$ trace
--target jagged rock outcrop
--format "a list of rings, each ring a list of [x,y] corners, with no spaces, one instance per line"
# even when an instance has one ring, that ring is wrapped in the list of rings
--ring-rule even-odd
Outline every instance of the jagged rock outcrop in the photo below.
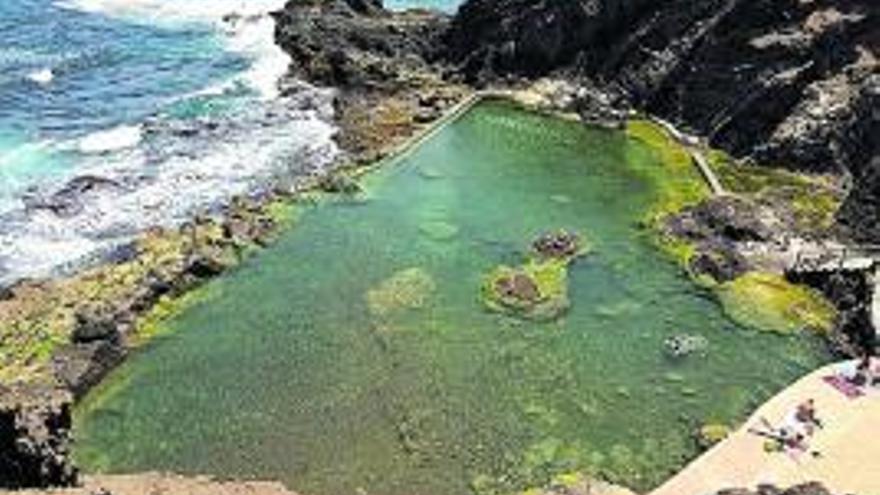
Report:
[[[855,157],[863,156],[868,159],[862,167],[852,170],[853,179],[852,188],[846,201],[838,214],[838,219],[846,228],[852,238],[860,242],[880,244],[880,137],[880,99],[880,74],[872,76],[868,85],[862,89],[855,104],[857,112],[852,117],[851,133],[849,137],[849,147],[843,148]],[[855,158],[850,163],[856,163]]]
[[[95,385],[124,358],[127,352],[120,328],[131,323],[133,316],[125,311],[117,311],[102,307],[98,308],[90,307],[81,309],[75,316],[76,322],[70,337],[70,342],[59,347],[53,355],[53,368],[56,379],[68,390],[78,397]]]
[[[0,489],[7,488],[15,489],[32,487],[67,486],[75,482],[77,474],[68,457],[69,452],[71,420],[71,397],[67,392],[50,388],[7,388],[0,386]]]
[[[838,319],[835,332],[830,336],[833,346],[841,353],[852,355],[859,355],[866,350],[873,350],[876,344],[874,331],[871,319],[873,287],[869,278],[871,274],[860,270],[848,271],[842,269],[831,272],[801,272],[788,274],[792,281],[808,285],[820,291],[837,309]]]
[[[462,6],[444,40],[448,58],[461,66],[460,70],[471,82],[484,82],[503,75],[541,76],[561,67],[576,64],[584,53],[594,45],[601,44],[616,31],[631,25],[644,12],[644,7],[657,3],[652,0],[575,0],[560,2],[525,0],[470,0]]]
[[[447,18],[437,13],[425,12],[412,12],[393,14],[383,9],[380,0],[290,0],[281,11],[275,13],[276,23],[275,41],[291,56],[291,73],[315,83],[341,88],[355,88],[362,90],[376,87],[390,89],[407,82],[412,75],[425,70],[426,61],[436,58],[437,37],[445,28]]]
[[[448,26],[449,18],[439,12],[423,11],[393,12],[383,9],[380,0],[290,0],[281,11],[275,13],[276,24],[275,41],[290,55],[292,75],[316,84],[337,87],[334,104],[339,132],[336,137],[337,143],[353,163],[366,163],[376,161],[391,152],[395,146],[410,136],[418,126],[434,121],[442,115],[444,110],[461,99],[467,89],[443,80],[443,66],[436,63],[440,58],[440,37]]]

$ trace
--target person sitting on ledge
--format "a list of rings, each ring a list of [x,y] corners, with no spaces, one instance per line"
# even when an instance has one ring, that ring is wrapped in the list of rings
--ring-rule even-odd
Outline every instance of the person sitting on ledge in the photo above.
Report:
[[[875,386],[880,385],[880,374],[874,365],[872,354],[866,352],[856,365],[853,373],[851,376],[847,377],[849,382],[854,385],[860,387]]]
[[[811,398],[798,405],[794,413],[794,419],[796,424],[800,425],[807,435],[813,435],[816,428],[823,428],[823,424],[816,414],[816,408],[814,399]]]

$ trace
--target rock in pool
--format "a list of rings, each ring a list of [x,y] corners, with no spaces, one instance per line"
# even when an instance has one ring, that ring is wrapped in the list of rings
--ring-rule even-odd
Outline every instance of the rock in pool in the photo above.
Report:
[[[685,357],[695,353],[704,353],[708,347],[708,341],[705,337],[698,335],[678,334],[666,338],[663,343],[665,353],[668,357],[676,359]]]
[[[508,313],[522,318],[544,321],[556,319],[569,309],[570,303],[567,293],[567,277],[568,265],[577,257],[586,252],[581,236],[562,230],[542,235],[532,243],[530,255],[525,263],[518,267],[498,266],[485,277],[481,291],[481,299],[490,310]]]
[[[435,220],[422,223],[419,227],[419,231],[428,238],[439,241],[445,241],[453,238],[458,234],[459,229],[456,225],[440,220]]]

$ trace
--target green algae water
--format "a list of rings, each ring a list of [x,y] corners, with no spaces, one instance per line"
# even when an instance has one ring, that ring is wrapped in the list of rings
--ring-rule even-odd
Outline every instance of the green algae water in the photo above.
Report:
[[[658,164],[649,149],[623,135],[524,112],[497,101],[478,105],[405,158],[367,177],[363,201],[328,199],[300,209],[296,224],[276,243],[206,289],[209,297],[169,322],[167,332],[133,357],[81,404],[76,419],[78,461],[93,473],[160,469],[234,477],[278,479],[303,494],[437,495],[511,493],[544,483],[561,474],[580,471],[639,489],[654,487],[697,453],[691,433],[703,423],[734,423],[784,385],[827,359],[820,344],[806,337],[783,337],[741,328],[725,318],[713,300],[654,249],[638,222],[652,201],[653,189],[638,171]],[[562,227],[585,234],[592,253],[573,262],[568,273],[570,309],[561,319],[541,324],[486,311],[478,297],[484,275],[500,264],[518,265],[535,235]],[[704,351],[673,360],[664,351],[664,339],[683,334],[705,339]]]

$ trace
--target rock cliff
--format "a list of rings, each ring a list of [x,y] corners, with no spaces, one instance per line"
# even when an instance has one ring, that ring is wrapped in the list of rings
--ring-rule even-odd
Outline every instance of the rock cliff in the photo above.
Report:
[[[444,38],[447,59],[472,83],[481,84],[524,77],[531,78],[552,74],[597,83],[626,103],[664,118],[710,139],[710,143],[742,158],[751,158],[760,163],[810,172],[837,172],[853,177],[852,195],[840,213],[840,221],[859,242],[880,242],[880,177],[877,145],[880,132],[880,62],[880,4],[872,0],[672,0],[651,1],[583,0],[567,2],[550,2],[539,0],[470,0],[464,4]]]

